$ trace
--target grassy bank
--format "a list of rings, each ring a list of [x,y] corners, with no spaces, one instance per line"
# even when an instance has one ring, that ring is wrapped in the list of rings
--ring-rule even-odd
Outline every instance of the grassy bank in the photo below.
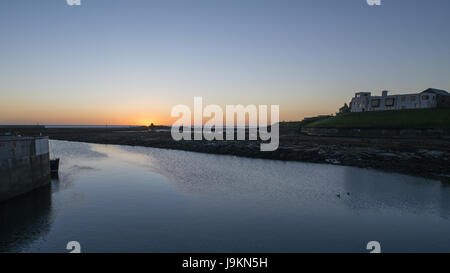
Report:
[[[309,123],[304,127],[323,128],[355,128],[386,129],[425,129],[450,128],[450,108],[445,109],[420,109],[410,110],[388,111],[373,112],[353,113],[349,113],[330,118],[320,120]]]

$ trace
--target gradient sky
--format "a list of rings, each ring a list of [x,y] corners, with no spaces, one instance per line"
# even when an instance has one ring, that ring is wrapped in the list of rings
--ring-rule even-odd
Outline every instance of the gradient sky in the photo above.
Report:
[[[65,0],[0,0],[0,124],[149,124],[171,124],[170,112],[173,105],[180,104],[193,105],[193,96],[203,96],[204,104],[280,104],[280,120],[299,120],[306,116],[334,113],[358,91],[371,91],[378,94],[384,89],[397,93],[416,92],[432,87],[450,90],[450,0],[383,0],[380,7],[369,7],[364,0],[279,0],[275,1],[253,0],[183,0],[179,1],[121,0],[82,0],[81,7],[68,6]]]

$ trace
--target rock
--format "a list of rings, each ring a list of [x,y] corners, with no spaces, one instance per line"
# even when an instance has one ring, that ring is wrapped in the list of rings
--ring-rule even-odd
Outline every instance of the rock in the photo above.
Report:
[[[325,162],[333,164],[340,164],[341,162],[339,160],[335,159],[325,159]]]

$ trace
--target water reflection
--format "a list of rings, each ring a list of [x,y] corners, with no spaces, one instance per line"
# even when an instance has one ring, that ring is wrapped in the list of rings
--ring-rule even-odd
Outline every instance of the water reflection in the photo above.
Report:
[[[159,149],[151,149],[139,147],[113,146],[107,148],[111,156],[125,158],[134,164],[138,164],[160,174],[165,176],[181,190],[193,194],[218,197],[233,196],[257,197],[265,202],[273,203],[277,200],[296,203],[303,202],[314,202],[333,199],[354,210],[370,210],[387,208],[411,212],[436,213],[446,218],[450,216],[449,201],[450,188],[437,181],[423,178],[391,173],[385,173],[373,170],[327,165],[277,161],[257,159],[250,159],[231,156],[225,156]],[[105,151],[103,146],[100,150]]]
[[[441,205],[449,201],[450,188],[444,186],[441,182],[422,178],[391,173],[388,177],[385,173],[368,170],[363,170],[359,171],[351,168],[346,168],[344,179],[345,192],[351,193],[343,198],[344,204],[355,210],[381,210],[387,207],[393,209],[415,213],[431,213],[439,215],[444,218],[448,218],[450,214],[450,210],[449,206]]]
[[[0,204],[0,252],[20,252],[21,248],[35,241],[45,237],[51,227],[52,219],[52,209],[51,184],[33,191],[25,195]]]
[[[436,181],[403,175],[346,167],[255,159],[148,148],[51,141],[53,155],[61,158],[60,173],[44,199],[42,193],[21,202],[22,212],[10,204],[1,208],[3,251],[48,252],[65,252],[65,245],[70,240],[80,241],[85,252],[350,252],[365,252],[365,244],[372,240],[382,241],[383,251],[419,251],[450,252],[450,188]],[[12,217],[17,215],[28,215],[28,217]],[[40,199],[41,205],[34,205]]]
[[[440,208],[441,213],[441,217],[448,219],[450,219],[450,199],[449,195],[450,189],[450,184],[446,183],[442,183],[441,186],[439,198]]]
[[[74,182],[76,181],[78,177],[84,173],[93,171],[97,171],[99,170],[88,166],[81,166],[76,164],[74,165],[70,165],[70,159],[61,169],[58,173],[52,175],[53,182],[52,191],[54,193],[67,189],[73,186]]]

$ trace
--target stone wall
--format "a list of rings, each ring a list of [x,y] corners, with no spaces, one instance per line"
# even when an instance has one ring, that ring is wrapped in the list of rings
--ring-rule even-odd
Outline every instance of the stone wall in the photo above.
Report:
[[[358,129],[336,128],[306,128],[304,127],[300,130],[305,134],[317,136],[332,136],[355,137],[368,137],[375,138],[379,137],[400,138],[425,137],[426,138],[430,137],[433,138],[450,138],[450,129]]]
[[[17,137],[15,138],[0,138],[0,202],[7,200],[47,184],[50,182],[50,170],[49,159],[48,138],[33,138]]]

